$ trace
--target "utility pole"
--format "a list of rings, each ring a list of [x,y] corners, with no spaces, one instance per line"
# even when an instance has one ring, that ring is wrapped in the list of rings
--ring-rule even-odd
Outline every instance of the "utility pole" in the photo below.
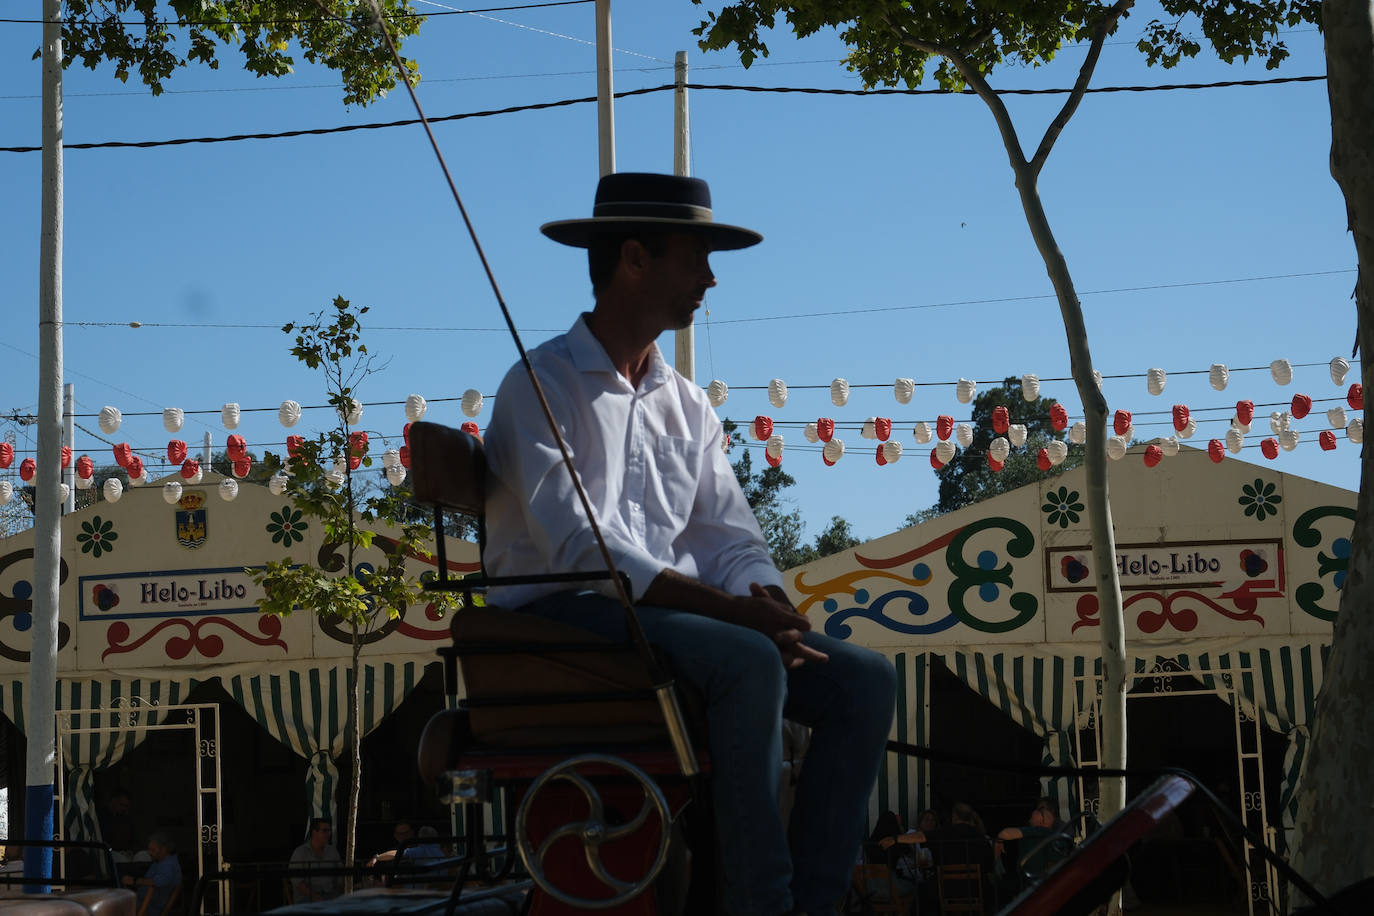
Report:
[[[596,52],[599,172],[603,176],[615,172],[614,116],[613,111],[613,79],[610,0],[595,0],[596,26]]]
[[[677,51],[675,57],[674,126],[674,174],[680,176],[690,176],[690,138],[687,93],[687,78],[688,74],[687,51]],[[675,370],[689,382],[695,382],[694,325],[675,331]]]

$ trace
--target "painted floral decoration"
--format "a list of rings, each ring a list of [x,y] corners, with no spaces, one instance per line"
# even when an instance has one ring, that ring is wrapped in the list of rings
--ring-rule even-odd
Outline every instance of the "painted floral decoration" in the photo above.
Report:
[[[1238,499],[1238,503],[1246,508],[1244,513],[1247,517],[1254,516],[1257,520],[1262,521],[1269,515],[1277,515],[1277,505],[1282,502],[1282,497],[1276,493],[1276,487],[1274,483],[1266,483],[1261,479],[1257,478],[1252,485],[1246,484],[1242,486],[1243,495]]]
[[[1042,511],[1048,513],[1048,524],[1053,525],[1057,524],[1062,528],[1067,528],[1071,523],[1076,524],[1080,522],[1080,513],[1085,509],[1084,505],[1079,500],[1079,493],[1075,491],[1070,491],[1065,487],[1060,487],[1057,492],[1047,492],[1047,501],[1042,507]]]
[[[302,512],[289,506],[284,506],[280,512],[274,512],[270,513],[271,522],[266,526],[266,530],[271,533],[273,542],[289,547],[294,543],[298,543],[304,540],[303,532],[308,528],[308,524],[302,521]]]
[[[76,538],[77,542],[81,544],[82,553],[90,553],[98,559],[103,553],[112,551],[118,536],[114,530],[112,521],[104,520],[99,516],[94,516],[91,520],[82,522],[81,531]]]

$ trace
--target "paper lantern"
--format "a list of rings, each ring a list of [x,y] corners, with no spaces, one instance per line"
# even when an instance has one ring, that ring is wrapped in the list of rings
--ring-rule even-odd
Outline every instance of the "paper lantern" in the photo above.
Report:
[[[168,464],[179,465],[186,460],[188,452],[187,445],[183,440],[173,439],[168,442],[166,450]]]
[[[279,408],[278,415],[279,421],[283,427],[290,428],[294,426],[299,422],[301,415],[301,408],[299,403],[293,400],[284,400]]]
[[[885,442],[890,439],[892,427],[892,422],[890,418],[884,417],[874,418],[874,429],[877,440]]]
[[[1067,458],[1068,450],[1067,444],[1059,440],[1051,440],[1045,447],[1051,463],[1054,467],[1060,465]]]
[[[1027,427],[1023,424],[1011,424],[1008,429],[1008,437],[1012,445],[1016,447],[1024,446],[1027,438]]]
[[[364,407],[361,402],[352,398],[348,398],[345,404],[339,408],[338,412],[340,417],[348,426],[353,426],[360,423],[364,411]]]
[[[325,473],[325,480],[327,485],[335,489],[337,489],[345,484],[346,474],[342,468],[335,467]]]
[[[1056,402],[1051,405],[1049,414],[1052,427],[1057,431],[1063,431],[1068,425],[1068,416],[1067,411],[1062,404]]]
[[[398,464],[394,466],[390,466],[385,469],[385,475],[389,483],[394,487],[399,487],[404,481],[406,477],[406,470]]]
[[[13,495],[13,488],[12,483],[8,480],[0,480],[0,505],[5,505],[9,503]]]
[[[888,463],[883,451],[882,445],[881,443],[875,447],[875,459],[878,466],[884,466]]]
[[[783,380],[775,378],[770,381],[768,388],[768,397],[771,405],[776,408],[781,408],[785,406],[788,395],[787,385]]]
[[[844,378],[836,378],[831,382],[830,392],[832,403],[836,406],[845,406],[849,397],[849,383]]]
[[[480,432],[478,425],[474,422],[470,421],[461,422],[459,429],[464,432],[480,440],[482,438]]]
[[[129,461],[132,456],[132,450],[129,444],[127,442],[115,444],[112,449],[115,461],[118,466],[122,468],[127,467]]]
[[[1147,371],[1147,389],[1150,395],[1159,396],[1163,391],[1167,383],[1167,376],[1165,371],[1160,368],[1152,368]]]
[[[897,462],[901,457],[903,450],[901,445],[894,441],[885,441],[880,446],[878,451],[886,460],[889,464]]]
[[[765,452],[764,458],[767,464],[771,467],[778,467],[782,464],[781,457],[775,457]]]
[[[181,408],[172,407],[163,409],[162,415],[163,424],[166,431],[170,433],[175,433],[181,430],[184,423],[184,413]]]
[[[832,440],[834,433],[834,421],[830,418],[819,418],[816,423],[818,437],[821,442],[828,443]]]
[[[1286,359],[1277,359],[1270,363],[1271,376],[1277,385],[1286,385],[1290,383],[1292,378],[1292,368],[1290,362]]]
[[[1114,412],[1113,421],[1113,428],[1117,435],[1125,435],[1132,425],[1132,415],[1130,411],[1122,410],[1118,410]]]
[[[1146,466],[1152,468],[1157,466],[1163,458],[1163,451],[1158,445],[1152,444],[1147,446],[1144,452],[1143,459]]]
[[[20,466],[19,473],[22,480],[27,483],[33,480],[36,474],[36,463],[35,459],[30,457],[22,460]]]
[[[71,489],[67,483],[63,482],[59,484],[59,490],[60,502],[66,503],[71,493]]]
[[[221,413],[222,425],[228,430],[233,430],[237,428],[240,422],[241,416],[240,404],[234,402],[229,402],[222,405]]]
[[[72,453],[70,447],[64,445],[61,447],[60,454],[60,465],[63,470],[67,469],[70,465]]]
[[[728,385],[721,380],[717,379],[709,383],[707,390],[707,394],[708,400],[713,407],[719,407],[727,400],[728,394]]]
[[[1191,414],[1189,409],[1186,405],[1176,404],[1172,408],[1172,413],[1173,425],[1176,431],[1181,432],[1187,428],[1188,422],[1191,418]]]
[[[765,447],[766,454],[775,458],[781,458],[785,443],[784,438],[781,434],[773,434],[768,437]]]
[[[1318,437],[1320,446],[1322,450],[1334,450],[1337,446],[1337,441],[1334,433],[1330,430],[1322,430]]]
[[[823,451],[823,455],[828,462],[832,464],[839,461],[845,451],[845,446],[843,441],[839,439],[832,439],[825,444]]]
[[[1042,447],[1038,450],[1036,460],[1038,468],[1042,471],[1048,471],[1053,466],[1047,449]]]
[[[410,448],[408,445],[403,445],[399,450],[399,456],[402,467],[409,469],[411,465]]]
[[[76,474],[79,479],[86,480],[92,480],[94,472],[94,462],[88,455],[81,455],[76,462]]]
[[[233,475],[239,478],[245,477],[250,473],[252,465],[252,460],[246,456],[231,461],[231,471]]]
[[[460,400],[460,408],[463,414],[470,418],[475,417],[482,411],[484,404],[484,398],[481,392],[472,388],[464,390]],[[411,417],[407,409],[407,419],[413,423],[421,417]],[[409,406],[409,398],[406,406]]]
[[[976,382],[965,378],[960,378],[956,384],[956,397],[959,402],[963,404],[968,404],[976,397],[977,388]]]
[[[12,444],[8,442],[0,442],[0,469],[8,469],[12,464],[14,456],[14,450]]]
[[[1275,411],[1270,414],[1269,423],[1272,433],[1276,435],[1283,430],[1288,428],[1290,424],[1290,414],[1287,412],[1281,412]]]
[[[1010,444],[1006,438],[1000,436],[993,439],[989,446],[988,454],[1000,463],[1005,462],[1010,450]]]
[[[303,457],[301,454],[304,444],[304,437],[297,435],[288,435],[286,438],[286,447],[289,458]]]
[[[93,477],[87,478],[83,478],[78,475],[76,478],[76,486],[78,490],[88,490],[92,488],[94,484]]]
[[[1230,424],[1231,427],[1239,430],[1243,434],[1249,434],[1251,427],[1251,425],[1247,423],[1242,423],[1239,418],[1233,417]]]
[[[1363,389],[1361,383],[1353,383],[1349,388],[1347,394],[1347,402],[1352,409],[1357,410],[1363,410]]]
[[[999,435],[1005,434],[1009,428],[1010,422],[1009,412],[1006,407],[1000,405],[994,408],[992,415],[992,426],[995,433]]]
[[[937,470],[943,468],[947,462],[941,459],[939,455],[939,449],[938,446],[936,448],[932,448],[929,460],[932,467]]]
[[[349,433],[349,446],[351,455],[359,457],[366,455],[369,449],[369,436],[367,432],[363,430],[354,430]]]
[[[1265,458],[1271,460],[1275,459],[1278,454],[1279,448],[1277,440],[1272,437],[1267,437],[1260,442],[1261,451]]]
[[[942,440],[936,444],[936,452],[943,464],[947,464],[955,456],[956,450],[954,444],[947,440]]]
[[[283,494],[286,490],[288,479],[287,475],[281,472],[278,472],[268,479],[268,487],[270,492],[274,495],[279,496]]]
[[[1235,417],[1244,425],[1248,425],[1252,423],[1254,414],[1254,403],[1250,400],[1241,400],[1236,402],[1236,410]]]
[[[218,485],[218,491],[221,499],[227,502],[233,501],[237,496],[239,492],[239,485],[237,481],[232,478],[223,478]]]
[[[400,462],[399,451],[393,448],[384,451],[382,458],[383,468],[400,467]]]
[[[350,453],[347,460],[348,469],[356,471],[361,467],[362,461],[361,456]]]
[[[242,436],[237,434],[231,434],[226,439],[226,455],[233,461],[244,459],[247,455],[246,439]]]
[[[1215,463],[1221,463],[1225,455],[1225,447],[1221,440],[1213,438],[1209,441],[1207,450],[1209,458]]]
[[[407,446],[409,443],[409,435],[411,427],[411,423],[407,422],[403,427],[402,432],[404,441]]]
[[[146,470],[143,462],[140,456],[132,455],[125,469],[129,476],[131,483],[141,483],[146,481]]]
[[[1209,382],[1214,390],[1221,391],[1226,388],[1229,380],[1229,372],[1227,368],[1224,364],[1217,363],[1211,366],[1209,372]]]
[[[913,428],[913,436],[918,444],[926,444],[930,442],[933,437],[930,425],[924,421],[918,421]]]
[[[1329,366],[1330,376],[1334,384],[1338,386],[1343,385],[1347,374],[1350,368],[1349,362],[1342,357],[1338,356],[1331,360]]]
[[[108,435],[116,432],[119,428],[122,422],[122,415],[120,410],[112,406],[105,406],[100,411],[98,417],[98,424],[102,432]]]
[[[999,472],[1003,470],[1005,466],[1003,461],[996,459],[990,452],[987,456],[987,462],[990,468],[995,472]]]
[[[967,449],[971,444],[973,440],[973,430],[971,425],[966,423],[959,423],[955,432],[955,438],[959,446]]]
[[[952,416],[946,415],[941,415],[937,417],[936,426],[936,435],[942,441],[948,440],[953,432],[954,426],[954,421]]]
[[[1177,438],[1173,437],[1166,437],[1159,440],[1158,443],[1165,457],[1172,457],[1178,454],[1180,446]]]
[[[1226,448],[1234,454],[1239,454],[1243,446],[1244,434],[1238,429],[1234,427],[1228,429],[1225,435]]]
[[[1040,381],[1037,374],[1029,373],[1023,375],[1021,379],[1021,391],[1024,402],[1033,402],[1038,399],[1040,391]]]
[[[414,422],[422,420],[427,411],[427,402],[422,396],[413,393],[407,396],[404,406],[404,412],[408,421]]]
[[[1302,419],[1309,414],[1312,406],[1312,400],[1309,396],[1300,393],[1294,395],[1291,404],[1291,417],[1298,419]]]
[[[897,378],[894,383],[893,389],[894,397],[898,403],[905,405],[910,403],[914,396],[914,380],[909,378]]]
[[[1350,441],[1357,444],[1362,443],[1363,422],[1361,418],[1353,418],[1347,426],[1347,434]]]
[[[803,434],[807,441],[813,444],[819,441],[819,435],[817,423],[811,422],[804,427]]]
[[[183,491],[182,483],[175,481],[170,481],[165,483],[162,489],[162,494],[165,502],[169,504],[177,504],[181,498]]]
[[[1112,460],[1120,460],[1126,454],[1127,448],[1127,443],[1125,439],[1120,436],[1110,436],[1106,442],[1106,449],[1107,457]]]
[[[1290,428],[1285,428],[1279,432],[1278,437],[1280,447],[1285,451],[1294,451],[1298,446],[1300,439],[1300,431]]]
[[[198,461],[193,459],[187,459],[182,464],[180,470],[180,476],[188,480],[192,480],[200,474],[200,466]]]
[[[105,500],[111,503],[115,503],[119,501],[123,492],[123,486],[120,480],[114,476],[106,480],[102,489]]]
[[[875,422],[875,418],[869,416],[865,421],[861,429],[861,437],[867,439],[874,440],[877,438]]]
[[[1343,429],[1347,424],[1347,417],[1344,407],[1338,406],[1327,410],[1326,415],[1329,426],[1334,429]]]

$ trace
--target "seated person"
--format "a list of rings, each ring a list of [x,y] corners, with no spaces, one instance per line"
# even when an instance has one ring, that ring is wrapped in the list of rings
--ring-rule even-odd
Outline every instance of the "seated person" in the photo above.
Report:
[[[150,836],[147,849],[150,863],[141,877],[136,878],[126,874],[123,879],[124,885],[135,889],[137,896],[136,906],[143,910],[146,897],[152,895],[145,912],[151,916],[159,916],[165,909],[174,891],[182,883],[182,871],[171,840],[165,832],[157,831]]]
[[[329,818],[311,818],[309,838],[294,850],[290,858],[290,866],[311,865],[328,868],[339,868],[344,864],[338,852],[332,844],[332,823]],[[342,875],[335,874],[320,875],[292,875],[291,881],[295,903],[333,899],[342,893]]]
[[[403,849],[401,854],[404,859],[414,859],[423,862],[443,858],[447,855],[437,841],[439,835],[437,830],[432,826],[426,825],[419,829],[419,842]]]
[[[117,790],[109,797],[105,810],[99,815],[99,824],[103,841],[110,846],[114,853],[115,861],[120,863],[132,861],[139,847],[133,823],[133,806],[131,796],[125,790]]]
[[[892,870],[892,887],[898,896],[910,897],[915,893],[920,879],[919,865],[930,861],[930,853],[914,840],[916,830],[903,831],[899,816],[889,810],[880,816],[866,847],[866,858],[870,864],[887,864]],[[869,886],[868,892],[879,895],[873,898],[876,902],[887,902],[888,891],[884,881],[883,887]]]
[[[1014,871],[1018,885],[1026,880],[1038,881],[1048,869],[1066,856],[1068,850],[1065,845],[1048,839],[1059,832],[1057,811],[1053,801],[1047,798],[1040,798],[1037,802],[1026,825],[1019,827],[1007,827],[998,832],[998,842],[1021,840],[1016,852],[1019,862],[1009,871]]]

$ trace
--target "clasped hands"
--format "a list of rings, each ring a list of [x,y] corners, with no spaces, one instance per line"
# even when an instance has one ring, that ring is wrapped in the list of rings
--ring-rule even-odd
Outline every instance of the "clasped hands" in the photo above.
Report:
[[[758,630],[770,636],[778,648],[785,668],[792,669],[810,662],[828,662],[828,655],[804,644],[802,640],[803,634],[811,629],[811,622],[791,606],[782,590],[774,586],[766,587],[751,582],[749,596],[739,596],[737,622]]]

